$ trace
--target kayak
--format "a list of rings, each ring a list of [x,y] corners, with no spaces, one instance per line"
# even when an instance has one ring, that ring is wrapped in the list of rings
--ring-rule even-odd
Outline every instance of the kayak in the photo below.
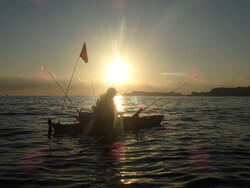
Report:
[[[163,115],[151,115],[138,117],[128,116],[118,116],[115,121],[113,125],[106,125],[99,121],[98,122],[94,112],[79,112],[79,116],[76,116],[77,120],[76,122],[69,124],[62,124],[61,122],[55,123],[54,123],[50,120],[48,120],[49,129],[48,130],[48,135],[52,135],[52,134],[56,135],[61,134],[72,134],[76,135],[79,134],[84,135],[97,134],[101,135],[106,134],[106,135],[113,134],[117,134],[121,133],[125,131],[142,129],[143,128],[151,127],[160,126],[162,121],[164,117]]]

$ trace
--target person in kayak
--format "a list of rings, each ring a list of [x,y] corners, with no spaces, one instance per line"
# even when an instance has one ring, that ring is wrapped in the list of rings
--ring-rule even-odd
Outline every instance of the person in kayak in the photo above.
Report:
[[[106,93],[102,94],[98,100],[97,99],[96,105],[94,109],[94,111],[96,114],[98,124],[104,125],[108,128],[112,128],[114,125],[117,115],[117,109],[113,99],[114,97],[117,93],[116,89],[112,87],[111,87],[107,89]]]

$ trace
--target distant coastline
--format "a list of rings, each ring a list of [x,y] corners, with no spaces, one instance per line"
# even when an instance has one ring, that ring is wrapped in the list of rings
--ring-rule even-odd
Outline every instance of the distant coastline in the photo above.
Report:
[[[173,96],[250,96],[250,86],[246,87],[227,88],[219,87],[221,88],[215,88],[208,92],[193,92],[189,95],[184,95],[180,93],[170,92],[172,93],[162,92],[155,92],[137,91],[133,91],[130,93],[125,93],[124,96],[166,96],[164,95]]]
[[[167,94],[170,96],[182,96],[182,95],[181,93],[177,93],[173,92],[169,93],[170,94],[163,92],[154,92],[138,91],[133,91],[130,93],[126,93],[122,95],[127,96],[165,96]]]

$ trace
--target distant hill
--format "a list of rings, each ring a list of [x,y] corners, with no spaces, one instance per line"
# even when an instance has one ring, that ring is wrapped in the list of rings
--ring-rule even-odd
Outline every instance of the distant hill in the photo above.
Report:
[[[201,93],[196,92],[192,92],[191,96],[250,96],[250,85],[249,87],[245,87],[229,88],[222,88],[224,87],[219,88],[215,88],[208,92],[199,92]]]
[[[179,93],[171,92],[172,93],[160,92],[152,92],[138,91],[134,91],[130,93],[125,93],[124,96],[163,96],[167,95],[172,96],[180,96],[183,94]]]
[[[192,92],[192,94],[188,96],[250,96],[250,86],[248,87],[244,87],[230,88],[226,88],[220,87],[222,88],[215,88],[208,92]],[[177,93],[173,92],[169,93],[165,92],[154,92],[138,91],[134,91],[130,93],[125,93],[124,96],[166,96],[164,95],[173,96],[184,96],[180,93]]]

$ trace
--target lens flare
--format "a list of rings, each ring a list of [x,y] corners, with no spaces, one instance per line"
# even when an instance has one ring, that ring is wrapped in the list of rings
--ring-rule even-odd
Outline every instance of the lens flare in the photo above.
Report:
[[[161,75],[166,76],[187,76],[187,74],[185,73],[171,72],[173,73],[161,73]]]
[[[115,160],[117,161],[121,161],[124,157],[125,153],[123,143],[119,141],[117,141],[113,143],[109,149],[110,156]]]
[[[124,101],[123,96],[115,96],[114,101],[116,105],[118,112],[120,112],[124,111],[123,101],[123,99]]]
[[[209,153],[201,149],[196,149],[192,151],[191,159],[198,169],[199,169],[203,172],[208,173],[213,171],[215,167],[212,157]]]
[[[31,0],[37,5],[41,5],[45,3],[47,1],[45,0]]]
[[[111,0],[112,7],[117,10],[119,10],[123,9],[126,3],[126,0]]]
[[[46,154],[43,151],[43,149],[35,149],[37,148],[33,149],[25,155],[23,159],[22,159],[20,164],[21,166],[21,171],[26,174],[30,174],[33,173],[39,169],[42,165],[45,159]]]

